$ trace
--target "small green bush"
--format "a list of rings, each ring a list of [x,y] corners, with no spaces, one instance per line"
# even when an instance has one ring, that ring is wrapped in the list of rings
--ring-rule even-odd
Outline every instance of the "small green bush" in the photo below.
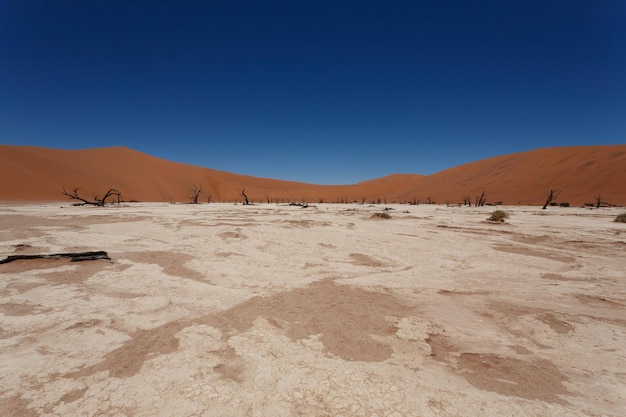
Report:
[[[491,213],[491,216],[486,220],[493,222],[504,222],[506,218],[509,218],[509,214],[506,212],[502,210],[496,210]]]
[[[626,213],[622,213],[618,215],[617,215],[615,219],[614,218],[614,222],[626,223]]]

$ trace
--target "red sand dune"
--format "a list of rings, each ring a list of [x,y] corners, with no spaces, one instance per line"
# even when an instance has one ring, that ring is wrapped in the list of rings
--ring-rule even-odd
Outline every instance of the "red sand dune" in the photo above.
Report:
[[[190,189],[197,185],[203,188],[199,201],[206,202],[209,194],[214,202],[229,202],[242,201],[239,193],[243,187],[252,202],[306,202],[375,201],[407,203],[416,199],[424,203],[430,198],[438,203],[460,204],[464,195],[473,199],[485,190],[487,203],[502,202],[506,204],[542,204],[551,187],[563,190],[556,202],[568,202],[574,206],[593,201],[601,194],[603,202],[626,206],[626,145],[549,148],[491,158],[459,166],[427,176],[411,174],[396,174],[351,185],[326,186],[252,177],[172,162],[123,147],[76,150],[63,150],[35,147],[0,145],[0,202],[67,201],[61,193],[64,185],[69,191],[80,186],[79,194],[87,198],[103,195],[110,187],[120,190],[124,200],[190,202]]]

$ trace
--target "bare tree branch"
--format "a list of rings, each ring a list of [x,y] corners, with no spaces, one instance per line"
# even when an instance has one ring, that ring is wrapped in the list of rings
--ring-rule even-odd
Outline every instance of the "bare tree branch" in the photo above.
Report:
[[[249,200],[246,194],[245,193],[245,188],[243,188],[240,194],[244,199],[244,205],[250,205]]]
[[[190,190],[189,190],[191,194],[190,197],[191,203],[194,204],[198,204],[198,200],[199,196],[202,191],[202,186],[198,186],[194,184],[194,188]]]
[[[545,210],[549,204],[553,201],[560,195],[561,191],[562,190],[556,189],[551,189],[547,198],[546,199],[545,203],[542,208],[543,209]]]
[[[68,196],[70,199],[82,201],[85,205],[93,205],[103,207],[106,203],[107,199],[113,196],[117,196],[118,204],[121,198],[121,193],[117,190],[112,188],[107,191],[102,199],[100,199],[96,196],[93,201],[88,200],[82,197],[78,193],[79,187],[74,188],[72,192],[68,192],[63,185],[63,190],[62,194]]]

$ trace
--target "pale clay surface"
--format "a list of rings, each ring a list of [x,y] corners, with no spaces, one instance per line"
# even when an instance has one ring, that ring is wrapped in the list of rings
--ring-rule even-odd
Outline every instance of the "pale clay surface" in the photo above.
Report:
[[[390,206],[391,219],[372,218],[383,206],[323,204],[313,207],[220,204],[182,205],[144,203],[102,208],[55,205],[0,205],[0,259],[10,255],[106,250],[113,261],[27,260],[0,265],[0,416],[568,416],[625,416],[626,408],[626,224],[611,222],[623,209],[504,207],[512,215],[503,225],[484,222],[494,207]]]

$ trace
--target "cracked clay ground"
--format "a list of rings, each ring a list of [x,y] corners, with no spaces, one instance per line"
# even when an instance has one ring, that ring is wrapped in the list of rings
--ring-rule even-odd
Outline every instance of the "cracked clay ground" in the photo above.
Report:
[[[626,407],[626,225],[612,222],[621,209],[506,207],[512,216],[503,225],[485,222],[493,207],[391,206],[391,219],[373,217],[383,206],[325,204],[306,208],[272,205],[247,206],[228,204],[177,205],[137,203],[119,207],[73,207],[68,204],[28,205],[0,205],[0,256],[106,250],[113,261],[20,260],[0,265],[0,415],[5,416],[612,416],[624,416]]]

